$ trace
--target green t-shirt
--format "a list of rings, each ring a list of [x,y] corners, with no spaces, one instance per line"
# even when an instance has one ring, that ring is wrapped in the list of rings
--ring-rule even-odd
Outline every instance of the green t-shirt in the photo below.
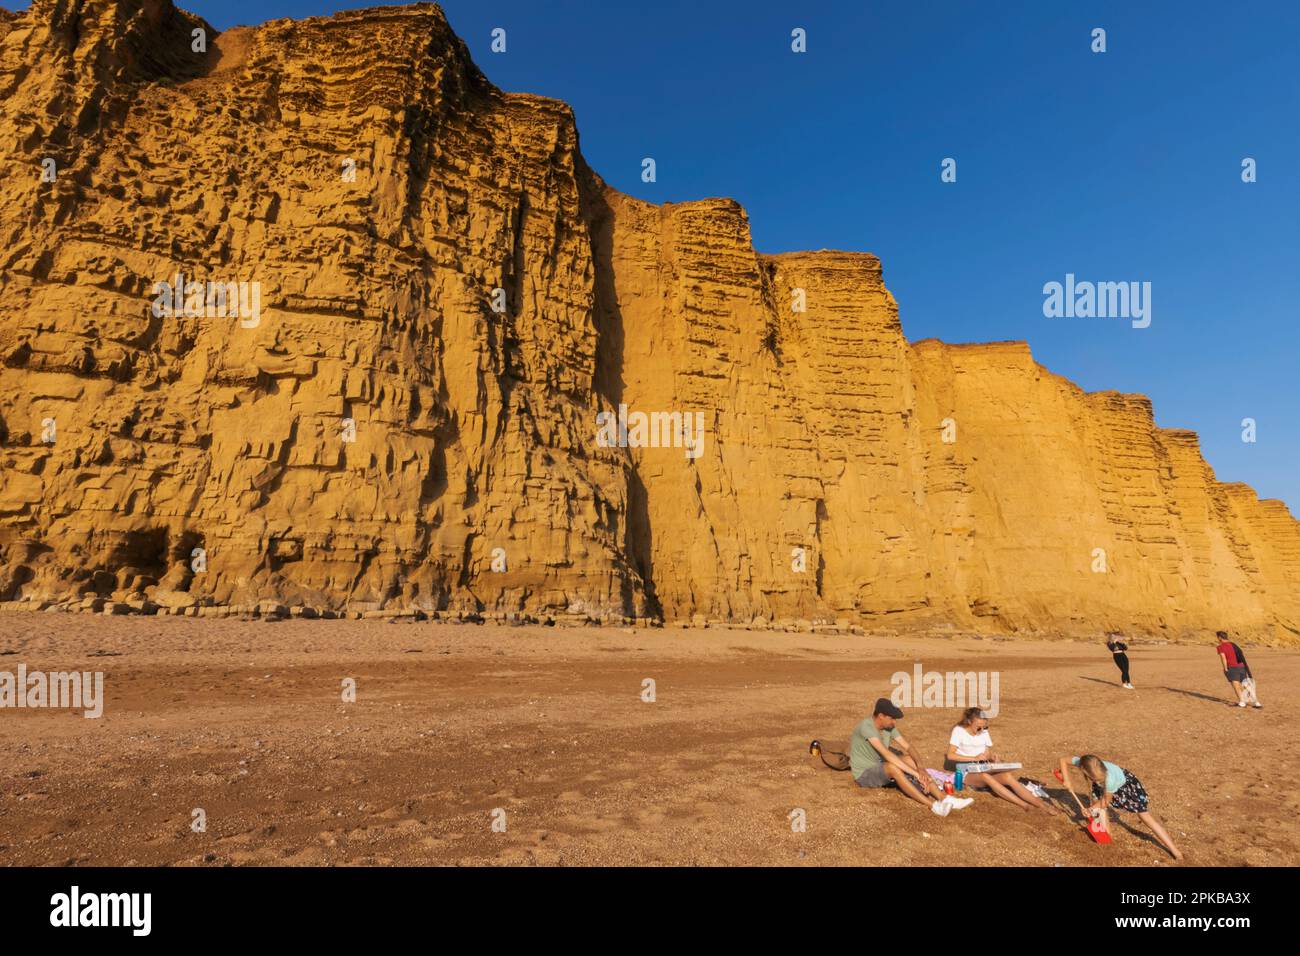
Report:
[[[885,748],[889,748],[900,732],[896,729],[879,729],[875,726],[873,717],[869,716],[860,722],[853,730],[850,740],[850,757],[852,774],[856,780],[867,770],[883,762],[883,758],[870,742],[870,738],[876,738]]]

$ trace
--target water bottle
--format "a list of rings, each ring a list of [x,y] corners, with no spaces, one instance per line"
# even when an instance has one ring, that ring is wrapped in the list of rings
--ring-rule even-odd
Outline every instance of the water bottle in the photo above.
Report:
[[[959,769],[955,770],[954,783],[954,788],[958,791],[962,791],[964,783],[964,773]]]

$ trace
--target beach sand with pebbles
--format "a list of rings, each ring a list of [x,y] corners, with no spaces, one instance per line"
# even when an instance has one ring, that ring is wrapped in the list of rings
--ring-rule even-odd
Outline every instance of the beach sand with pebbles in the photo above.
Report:
[[[1093,845],[1075,822],[1032,815],[985,794],[943,820],[892,791],[863,791],[807,753],[812,737],[837,750],[899,670],[997,672],[1000,701],[992,732],[997,751],[1060,793],[1050,771],[1060,755],[1093,751],[1136,772],[1190,865],[1300,864],[1300,794],[1295,787],[1300,745],[1294,727],[1300,652],[1248,648],[1266,710],[1232,709],[1212,645],[1134,645],[1130,651],[1137,690],[1123,690],[1102,643],[769,632],[728,629],[511,628],[426,622],[210,620],[28,612],[0,614],[0,671],[103,671],[105,699],[102,718],[46,709],[0,709],[0,864],[107,865],[411,864],[420,865],[1176,865],[1127,814],[1110,846]],[[957,708],[912,708],[899,727],[938,767]],[[807,830],[793,833],[791,813],[803,809]],[[344,680],[356,681],[356,702],[341,699]],[[654,680],[655,701],[642,700],[645,680]],[[207,821],[204,833],[191,828],[198,808]]]

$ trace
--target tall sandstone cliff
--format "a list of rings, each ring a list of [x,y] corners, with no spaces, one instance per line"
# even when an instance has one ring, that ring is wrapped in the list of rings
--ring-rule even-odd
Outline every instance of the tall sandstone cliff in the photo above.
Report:
[[[354,611],[385,609],[674,621],[831,620],[877,629],[946,627],[1006,633],[1096,634],[1102,626],[1181,639],[1225,626],[1248,638],[1288,642],[1300,637],[1300,527],[1283,504],[1216,481],[1192,433],[1157,428],[1145,397],[1083,391],[1036,365],[1024,343],[959,346],[907,341],[875,256],[840,252],[756,254],[744,210],[728,199],[655,206],[611,190],[583,163],[571,109],[553,100],[495,90],[433,5],[381,8],[222,33],[162,0],[35,0],[29,12],[0,19],[0,600],[148,599],[165,606],[285,604]],[[261,308],[256,326],[226,315],[155,314],[155,289],[179,273],[196,282],[258,282]],[[627,410],[702,415],[705,436],[696,458],[679,447],[623,447],[598,441],[598,414]],[[805,290],[807,311],[793,311],[791,289]],[[193,51],[194,30],[205,30],[207,51]]]

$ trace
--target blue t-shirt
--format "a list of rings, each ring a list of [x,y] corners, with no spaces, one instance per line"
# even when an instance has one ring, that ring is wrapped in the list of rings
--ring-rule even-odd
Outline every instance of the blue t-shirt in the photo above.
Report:
[[[1125,772],[1121,767],[1108,761],[1102,761],[1106,771],[1105,792],[1110,793],[1116,792],[1125,783]],[[1072,765],[1078,766],[1081,760],[1080,756],[1076,756],[1072,758]]]

